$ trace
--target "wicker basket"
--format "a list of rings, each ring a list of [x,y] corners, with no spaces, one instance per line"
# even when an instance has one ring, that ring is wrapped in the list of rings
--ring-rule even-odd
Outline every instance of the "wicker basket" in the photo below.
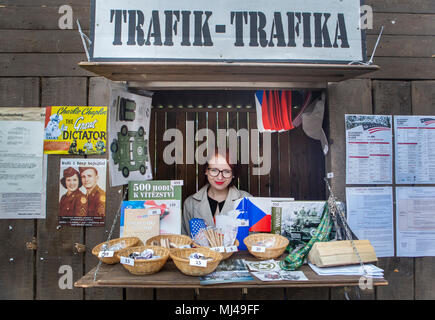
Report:
[[[112,247],[111,246],[121,242],[122,241],[126,242],[125,243],[125,248],[123,249],[134,246],[139,246],[143,245],[143,243],[139,238],[135,237],[122,237],[124,238],[119,238],[110,240],[108,243],[108,247]],[[102,258],[98,257],[99,253],[100,252],[103,245],[108,242],[104,242],[99,244],[92,249],[92,254],[102,261],[103,262],[107,264],[115,264],[120,262],[119,258],[117,257],[117,253],[119,250],[115,251],[113,257],[104,257]]]
[[[170,256],[173,260],[176,266],[183,274],[191,276],[201,276],[209,274],[213,272],[216,268],[222,259],[222,255],[218,252],[217,252],[205,247],[198,247],[200,248],[182,249],[175,249],[170,252]],[[206,257],[210,257],[214,260],[209,260],[206,267],[194,266],[190,265],[189,255],[196,252],[201,253]]]
[[[223,260],[225,260],[232,256],[233,252],[226,252],[222,253],[221,251],[222,259]],[[236,238],[235,240],[234,245],[238,247],[239,246],[239,242]],[[201,246],[194,242],[195,243],[193,243],[195,247],[201,247]],[[210,247],[206,247],[204,248],[208,248]]]
[[[193,240],[189,237],[185,235],[175,234],[167,234],[165,235],[159,235],[152,237],[147,240],[146,241],[146,245],[150,245],[163,246],[160,241],[162,240],[160,239],[167,239],[172,243],[178,246],[187,245],[191,245],[193,244]],[[169,248],[171,251],[176,248]]]
[[[169,257],[169,249],[164,247],[156,246],[137,246],[135,247],[131,247],[118,251],[117,255],[120,260],[122,256],[127,257],[133,252],[141,252],[147,249],[151,249],[155,252],[153,253],[161,257],[157,259],[148,259],[134,260],[134,267],[126,264],[122,264],[129,272],[135,275],[148,275],[153,274],[158,272],[162,269]]]
[[[244,240],[245,244],[251,254],[260,260],[273,259],[280,257],[284,252],[289,243],[288,239],[280,235],[267,233],[258,233],[247,236]],[[272,247],[266,247],[265,252],[254,252],[251,248],[261,242],[265,241],[269,241],[274,239],[275,243]]]

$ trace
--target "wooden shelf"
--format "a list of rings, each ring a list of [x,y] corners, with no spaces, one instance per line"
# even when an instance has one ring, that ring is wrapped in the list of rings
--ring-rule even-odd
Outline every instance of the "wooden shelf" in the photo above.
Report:
[[[328,82],[337,82],[353,78],[379,69],[378,65],[361,65],[323,64],[279,63],[225,62],[80,62],[79,67],[114,81],[128,81],[131,87],[140,87],[150,89],[173,90],[184,89],[249,89],[288,88],[324,88]]]
[[[247,282],[206,285],[201,285],[198,277],[188,276],[181,273],[176,267],[172,260],[168,260],[162,270],[156,274],[140,276],[130,274],[121,264],[110,265],[102,264],[97,275],[96,281],[93,280],[96,267],[94,268],[74,284],[75,287],[83,288],[102,287],[113,287],[156,288],[260,288],[270,288],[277,287],[300,288],[327,287],[338,287],[359,286],[359,276],[319,276],[307,265],[302,266],[298,271],[303,271],[309,281],[277,281],[265,282],[255,279]],[[236,258],[250,260],[257,260],[245,251],[234,253],[232,258]],[[389,283],[384,279],[373,279],[373,286],[385,286]]]

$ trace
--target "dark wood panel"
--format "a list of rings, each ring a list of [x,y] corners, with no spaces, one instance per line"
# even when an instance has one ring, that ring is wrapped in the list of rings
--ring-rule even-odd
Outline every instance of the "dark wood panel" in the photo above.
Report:
[[[34,7],[39,7],[43,6],[52,7],[59,7],[63,5],[69,5],[75,7],[90,7],[90,0],[31,0],[33,1],[25,0],[2,0],[2,4],[9,7],[27,7],[25,8]]]
[[[12,76],[13,77],[25,77],[29,76],[42,77],[57,77],[94,76],[93,74],[84,70],[78,66],[78,62],[86,60],[86,54],[50,54],[32,53],[26,54],[8,53],[0,54],[0,74],[4,77]]]
[[[59,78],[42,78],[42,93],[41,102],[42,106],[71,105],[86,105],[87,101],[86,93],[87,91],[87,77],[71,77]]]
[[[415,81],[411,83],[412,93],[412,113],[415,115],[433,115],[435,112],[435,81]]]
[[[390,258],[379,258],[378,266],[384,270],[384,277],[389,282],[388,286],[381,288],[376,288],[376,296],[377,300],[412,300],[415,298],[414,277],[414,258],[401,258],[394,257]]]
[[[184,199],[193,194],[197,192],[197,182],[198,178],[196,172],[197,165],[195,159],[196,144],[195,140],[195,136],[197,128],[197,124],[196,123],[198,115],[194,113],[187,112],[185,113],[186,121],[186,134],[184,135],[185,153],[186,164],[185,169],[185,175],[186,179],[183,198]],[[190,135],[193,137],[193,142],[191,139]],[[193,161],[193,164],[188,163]],[[186,160],[189,159],[189,162]]]
[[[150,163],[153,179],[155,178],[156,170],[156,113],[153,111],[156,110],[152,108],[151,112],[150,121],[150,125],[148,137],[148,150],[150,159]]]
[[[208,147],[207,148],[207,155],[209,156],[213,154],[214,154],[215,150],[217,150],[218,145],[217,144],[217,125],[218,113],[213,111],[209,111],[211,112],[207,112],[207,126],[209,135],[207,138]]]
[[[173,128],[177,128],[178,119],[178,115],[176,111],[172,111],[174,112],[167,112],[166,117],[166,130]],[[176,167],[176,163],[175,162],[172,164],[166,164],[166,169],[164,175],[166,177],[165,179],[169,180],[176,179],[177,175]],[[176,148],[173,154],[175,157],[175,161],[177,161],[177,150],[179,153],[179,147],[177,142],[176,147]],[[169,144],[175,140],[173,140],[168,142],[168,144]]]
[[[42,5],[40,6],[24,7],[6,6],[1,8],[0,13],[0,29],[14,29],[37,30],[49,29],[52,30],[59,30],[59,20],[64,14],[59,14],[59,7],[62,5],[56,6],[50,6]],[[90,23],[90,7],[76,6],[72,5],[73,13],[73,28],[77,30],[76,20],[78,19],[83,30],[89,29]]]
[[[381,0],[383,1],[375,0],[365,0],[365,4],[372,6],[373,10],[376,12],[392,12],[396,13],[396,12],[419,13],[435,13],[435,3],[431,0]]]
[[[249,145],[251,142],[249,139],[249,135],[248,120],[249,114],[245,112],[237,113],[238,121],[238,126],[237,128],[242,134],[243,130],[248,130],[247,134],[248,136],[248,148],[245,149],[246,145],[244,141],[242,136],[238,139],[239,153],[240,172],[239,177],[239,189],[246,191],[249,191],[249,169],[250,149]],[[247,161],[242,161],[242,160],[248,159],[247,163],[243,163]],[[232,117],[232,113],[228,116]]]
[[[280,174],[282,169],[280,159],[280,154],[279,137],[279,133],[272,133],[271,140],[270,165],[271,163],[270,178],[270,196],[274,197],[278,197],[280,194],[280,188],[281,178]],[[284,166],[285,168],[285,163]]]
[[[16,220],[8,219],[0,221],[0,238],[3,248],[0,252],[0,282],[2,285],[2,290],[0,290],[0,299],[5,300],[32,300],[34,297],[34,277],[36,276],[33,269],[35,258],[35,251],[26,249],[26,242],[31,242],[35,233],[34,220]]]
[[[390,114],[399,115],[409,115],[411,112],[411,83],[404,81],[372,81],[373,92],[374,110],[375,114],[392,115]]]
[[[202,186],[204,186],[207,180],[205,174],[206,165],[204,164],[198,164],[197,173],[198,177],[197,181],[198,185],[197,189],[199,190]],[[197,131],[208,128],[207,127],[207,113],[203,112],[199,112],[198,114],[197,112]],[[206,136],[204,139],[197,142],[197,146],[199,147],[203,144],[205,143],[205,145],[207,140]],[[204,154],[199,154],[199,151],[198,153],[198,157],[205,157],[206,155],[206,150]]]
[[[188,185],[195,185],[195,181],[190,179],[187,181],[186,171],[187,167],[186,160],[186,151],[187,153],[186,146],[186,113],[182,110],[176,110],[176,127],[182,135],[182,140],[181,144],[177,144],[176,157],[180,163],[175,165],[176,169],[175,178],[179,180],[183,180],[184,182],[182,189],[182,204],[187,196],[187,191]],[[193,175],[193,179],[196,177]]]
[[[81,38],[77,30],[0,30],[0,37],[2,40],[2,45],[0,49],[0,52],[7,53],[83,53],[84,49]],[[89,31],[84,31],[85,34],[89,34]]]
[[[164,148],[167,143],[163,141],[163,137],[166,126],[166,113],[162,112],[163,113],[155,113],[156,118],[155,131],[156,141],[160,142],[155,145],[155,157],[156,161],[155,163],[156,173],[153,178],[157,180],[163,180],[164,176],[163,176],[166,169],[166,166],[163,159],[163,154]]]
[[[249,183],[249,191],[251,195],[256,196],[260,196],[259,175],[254,174],[254,167],[253,162],[258,163],[258,158],[259,156],[257,151],[254,155],[252,149],[254,144],[253,139],[258,145],[259,138],[259,134],[257,130],[256,132],[257,126],[257,119],[256,114],[250,113],[248,118],[249,122],[250,146],[250,154],[251,154],[250,158],[251,160],[248,167],[249,171],[250,178]]]
[[[426,58],[431,57],[435,51],[435,37],[431,36],[394,36],[386,35],[381,38],[374,57],[403,57]],[[369,35],[367,38],[367,49],[368,55],[371,55],[378,37],[374,35]]]
[[[375,57],[374,63],[378,64],[381,69],[369,75],[370,79],[383,79],[406,80],[419,80],[432,79],[434,78],[433,71],[435,68],[435,59],[431,58],[408,58],[386,57]]]
[[[383,35],[418,35],[422,36],[427,35],[434,35],[434,30],[433,26],[435,22],[435,14],[425,14],[427,13],[419,14],[397,13],[374,13],[373,29],[366,30],[368,34],[372,34],[379,35],[382,26],[384,26]]]
[[[420,257],[415,259],[415,300],[435,300],[435,293],[433,289],[435,284],[433,275],[435,274],[435,257]]]
[[[279,184],[278,197],[291,197],[290,190],[290,185],[291,181],[290,176],[290,169],[291,165],[290,160],[290,132],[283,132],[279,134],[279,166],[280,170],[279,175]]]
[[[39,93],[39,88],[40,82],[39,78],[6,78],[0,77],[0,106],[9,107],[35,107],[39,106],[39,102],[40,98]]]
[[[302,125],[290,132],[289,141],[290,165],[290,180],[287,182],[283,181],[283,183],[288,183],[290,186],[289,196],[293,197],[297,200],[320,200],[324,199],[324,192],[320,186],[324,186],[323,178],[324,176],[324,163],[321,145],[319,141],[313,140],[306,136],[302,129]]]

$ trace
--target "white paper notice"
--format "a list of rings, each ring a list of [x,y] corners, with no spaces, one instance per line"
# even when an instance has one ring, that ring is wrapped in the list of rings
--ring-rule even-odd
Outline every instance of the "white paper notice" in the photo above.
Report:
[[[392,187],[361,187],[356,188],[346,188],[347,219],[350,227],[359,239],[365,239],[369,240],[375,250],[377,257],[387,257],[394,256],[393,198],[393,194]]]
[[[408,257],[435,256],[435,187],[396,187],[396,212],[397,256]]]
[[[392,117],[381,115],[345,115],[346,141],[346,184],[392,184]]]
[[[0,121],[0,219],[24,219],[45,218],[45,210],[42,209],[44,188],[43,187],[43,141],[44,123],[41,121],[4,121]]]
[[[394,116],[395,140],[395,148],[396,156],[395,158],[396,184],[435,184],[435,116]]]

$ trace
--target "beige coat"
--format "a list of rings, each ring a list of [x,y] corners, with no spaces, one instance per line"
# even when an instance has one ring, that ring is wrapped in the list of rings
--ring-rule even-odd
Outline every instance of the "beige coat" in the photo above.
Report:
[[[212,213],[210,207],[207,196],[207,191],[209,186],[208,184],[203,187],[196,193],[190,196],[185,200],[183,208],[182,230],[182,234],[190,236],[189,221],[193,218],[198,218],[203,219],[208,226],[213,226],[214,224]],[[238,189],[233,185],[229,190],[225,203],[220,214],[225,213],[234,209],[234,201],[241,198],[246,197],[252,197],[249,193]]]

